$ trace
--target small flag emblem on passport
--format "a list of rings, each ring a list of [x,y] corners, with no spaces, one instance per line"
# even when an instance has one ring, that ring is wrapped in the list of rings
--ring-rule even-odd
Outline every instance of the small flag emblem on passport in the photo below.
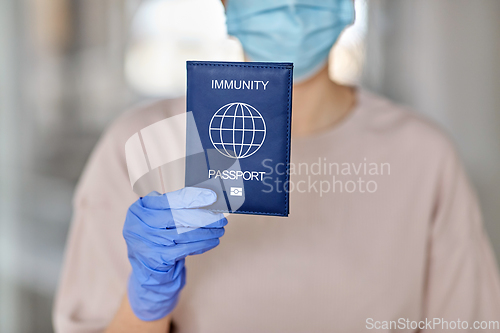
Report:
[[[217,193],[218,199],[209,209],[224,212],[264,215],[289,216],[289,193],[272,185],[277,181],[283,184],[289,184],[290,141],[292,98],[293,67],[292,63],[232,62],[217,62],[187,61],[187,111],[193,115],[187,118],[186,159],[185,185],[209,188]],[[285,172],[276,173],[277,167]]]
[[[242,196],[243,189],[240,187],[231,187],[230,194],[232,196]]]

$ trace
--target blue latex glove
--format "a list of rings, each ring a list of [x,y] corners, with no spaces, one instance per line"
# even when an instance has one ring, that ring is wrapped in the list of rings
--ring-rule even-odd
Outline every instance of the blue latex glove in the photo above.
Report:
[[[127,244],[129,260],[132,266],[132,272],[128,282],[128,294],[129,302],[136,316],[142,320],[150,321],[162,318],[171,312],[177,304],[180,292],[185,283],[185,257],[189,255],[201,254],[219,245],[219,239],[224,233],[224,226],[228,223],[223,214],[198,208],[210,205],[216,201],[216,195],[212,190],[190,187],[162,195],[149,195],[136,201],[128,210],[123,230],[123,235]],[[182,226],[182,230],[187,232],[178,233],[177,227]]]

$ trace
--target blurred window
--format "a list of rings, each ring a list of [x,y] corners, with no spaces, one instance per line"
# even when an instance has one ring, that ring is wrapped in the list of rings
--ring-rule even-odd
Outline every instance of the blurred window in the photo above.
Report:
[[[243,57],[239,43],[232,39],[228,38],[225,23],[224,8],[219,0],[149,0],[144,2],[138,11],[132,25],[132,34],[130,44],[126,56],[126,76],[129,83],[134,89],[143,94],[150,96],[175,97],[185,95],[185,60],[204,60],[241,61]]]

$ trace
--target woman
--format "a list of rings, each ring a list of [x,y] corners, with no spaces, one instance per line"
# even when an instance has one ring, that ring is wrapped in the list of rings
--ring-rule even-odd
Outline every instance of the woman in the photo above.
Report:
[[[451,143],[439,130],[424,120],[382,98],[331,82],[328,76],[327,55],[342,30],[353,21],[354,10],[352,0],[307,1],[229,0],[226,8],[229,32],[240,40],[249,59],[259,61],[280,60],[293,61],[295,65],[292,130],[292,164],[305,167],[292,170],[291,213],[288,219],[259,216],[232,215],[222,238],[227,221],[220,215],[212,225],[181,235],[172,232],[171,208],[181,209],[194,219],[213,218],[213,213],[201,209],[216,199],[211,191],[189,188],[162,196],[139,198],[130,189],[124,154],[124,144],[132,134],[157,121],[185,111],[184,99],[162,101],[130,112],[115,122],[100,141],[81,180],[75,199],[75,214],[53,319],[59,332],[164,332],[192,332],[357,332],[368,329],[428,331],[433,328],[443,331],[465,323],[470,330],[476,322],[498,320],[500,316],[500,287],[495,260],[484,232],[477,201]]]

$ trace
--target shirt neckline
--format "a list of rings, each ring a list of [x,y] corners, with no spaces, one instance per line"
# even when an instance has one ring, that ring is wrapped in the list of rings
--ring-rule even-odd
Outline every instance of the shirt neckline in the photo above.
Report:
[[[357,121],[356,120],[359,116],[361,109],[364,105],[364,91],[354,86],[355,101],[354,105],[347,115],[346,115],[336,124],[330,128],[322,131],[305,136],[296,137],[292,135],[292,140],[297,143],[302,142],[307,142],[325,138],[331,136],[336,136],[347,131],[354,126]]]

